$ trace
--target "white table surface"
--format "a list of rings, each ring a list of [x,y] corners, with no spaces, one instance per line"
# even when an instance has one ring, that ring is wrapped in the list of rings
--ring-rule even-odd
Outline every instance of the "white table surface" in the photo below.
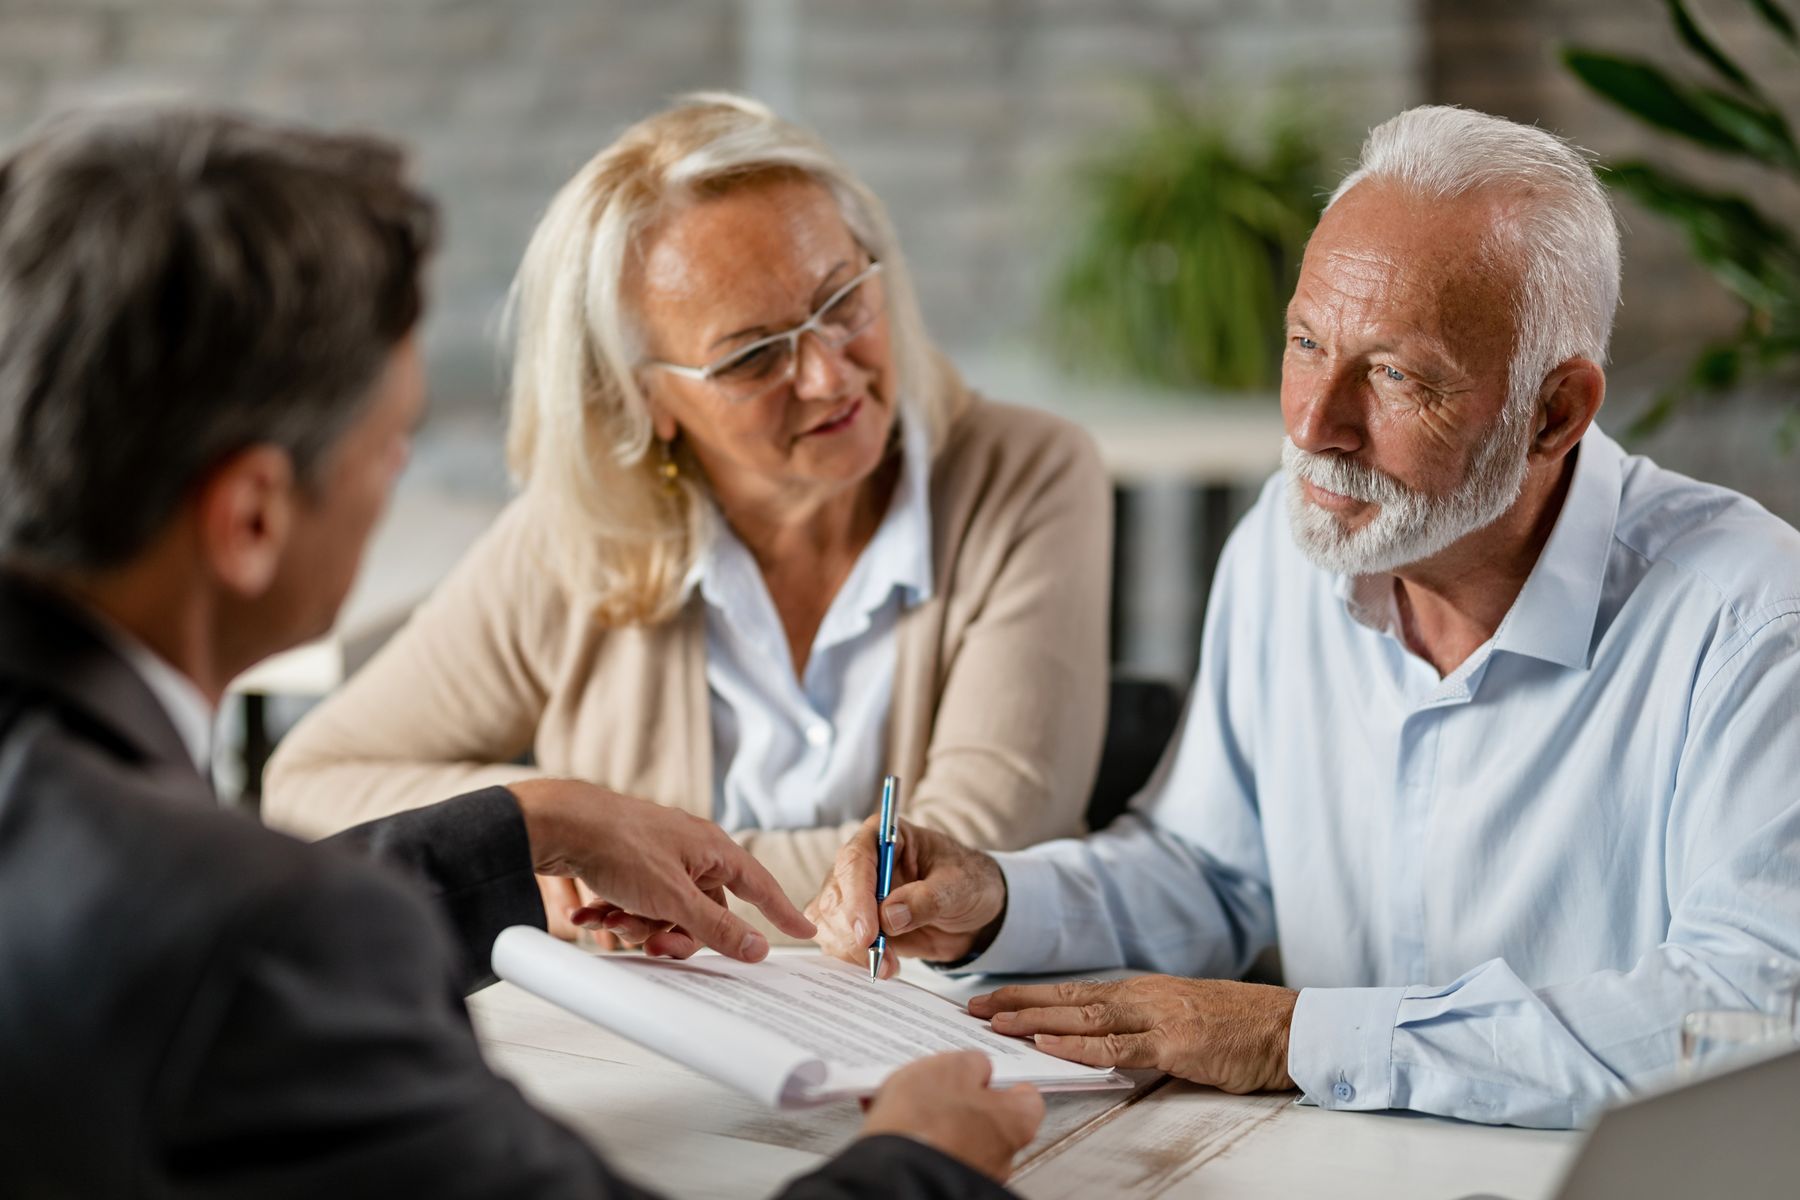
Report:
[[[1145,1074],[1133,1092],[1050,1095],[1040,1137],[1018,1157],[1011,1187],[1032,1200],[1103,1196],[1229,1198],[1331,1197],[1335,1200],[1444,1200],[1484,1191],[1522,1200],[1550,1197],[1578,1140],[1574,1134],[1485,1127],[1403,1114],[1340,1114],[1298,1106],[1291,1095],[1239,1097]],[[537,1103],[585,1137],[618,1169],[675,1197],[760,1197],[821,1163],[853,1140],[862,1115],[852,1103],[781,1114],[502,982],[469,998],[475,1025],[489,1061]],[[958,999],[989,988],[993,981],[946,980],[909,962],[905,977]]]

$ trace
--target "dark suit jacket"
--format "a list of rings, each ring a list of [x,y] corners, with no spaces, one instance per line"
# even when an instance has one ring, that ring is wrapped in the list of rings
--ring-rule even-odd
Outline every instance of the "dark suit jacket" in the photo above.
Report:
[[[509,792],[494,788],[349,831],[332,844],[304,845],[216,807],[165,713],[139,677],[61,601],[0,572],[0,1193],[7,1197],[236,1197],[417,1195],[432,1200],[479,1196],[634,1197],[644,1194],[608,1171],[573,1134],[536,1111],[482,1063],[461,998],[465,987],[484,981],[488,945],[504,925],[543,922],[521,817]],[[788,1189],[790,1196],[1004,1196],[1004,1191],[947,1157],[903,1138],[870,1138]],[[370,865],[369,853],[404,870]]]

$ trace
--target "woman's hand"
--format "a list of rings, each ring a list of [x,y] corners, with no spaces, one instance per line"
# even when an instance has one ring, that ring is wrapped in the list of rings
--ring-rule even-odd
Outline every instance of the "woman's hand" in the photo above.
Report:
[[[539,875],[537,881],[544,907],[547,929],[552,935],[567,941],[583,941],[583,933],[587,934],[594,946],[603,951],[614,951],[622,948],[625,942],[604,927],[603,920],[605,907],[598,897],[583,883],[570,877]]]
[[[578,940],[580,931],[569,916],[581,906],[574,879],[563,876],[540,875],[536,877],[544,909],[547,931],[559,939],[572,942]]]

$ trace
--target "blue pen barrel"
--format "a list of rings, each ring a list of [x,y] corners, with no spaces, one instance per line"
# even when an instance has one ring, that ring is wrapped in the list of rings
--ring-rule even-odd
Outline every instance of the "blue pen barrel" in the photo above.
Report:
[[[880,808],[880,818],[878,839],[879,851],[879,863],[876,896],[878,908],[887,899],[891,887],[895,840],[897,829],[896,803],[899,780],[896,776],[888,775],[883,778]],[[870,971],[872,980],[875,976],[885,952],[886,936],[881,930],[878,912],[875,939],[873,944]]]
[[[882,845],[880,856],[878,891],[878,898],[883,901],[890,893],[894,853],[894,843],[890,841]]]

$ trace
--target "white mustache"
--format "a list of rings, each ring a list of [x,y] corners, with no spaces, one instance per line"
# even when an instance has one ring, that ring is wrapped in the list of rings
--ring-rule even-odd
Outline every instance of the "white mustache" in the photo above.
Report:
[[[1387,507],[1400,505],[1415,497],[1415,492],[1384,473],[1336,455],[1307,452],[1295,445],[1290,438],[1284,438],[1282,453],[1283,469],[1290,474],[1325,490],[1357,500]]]

